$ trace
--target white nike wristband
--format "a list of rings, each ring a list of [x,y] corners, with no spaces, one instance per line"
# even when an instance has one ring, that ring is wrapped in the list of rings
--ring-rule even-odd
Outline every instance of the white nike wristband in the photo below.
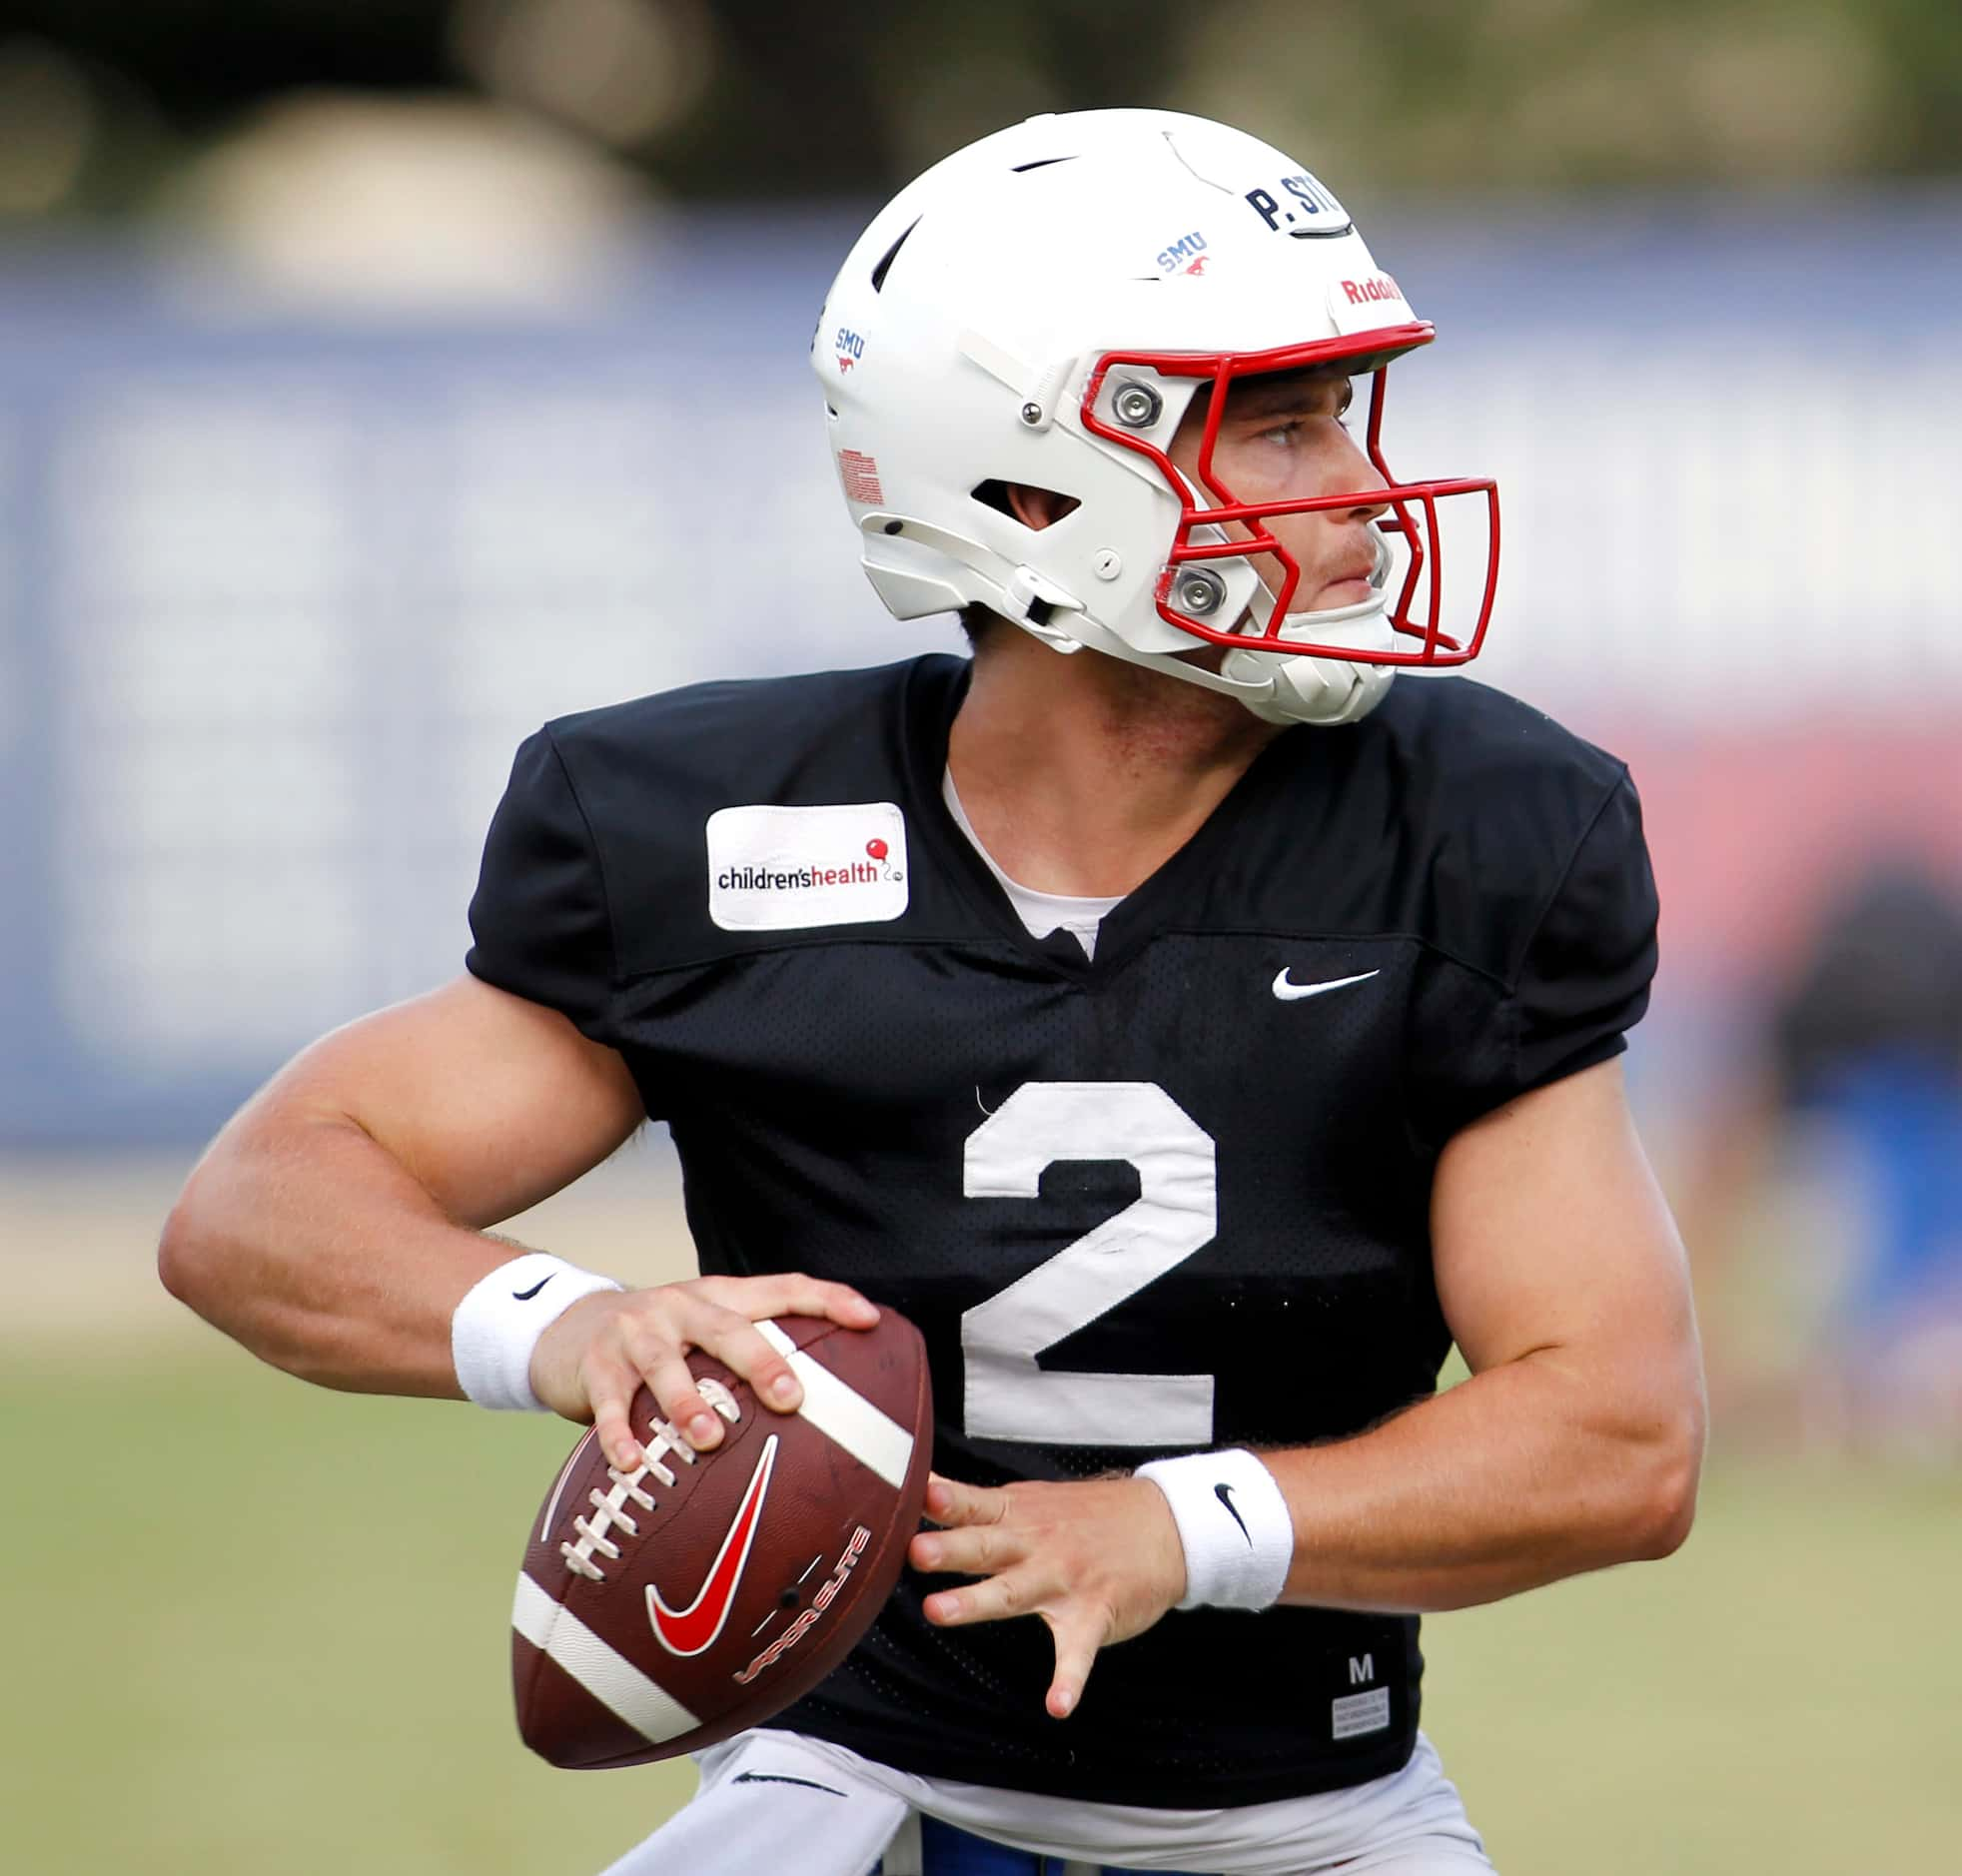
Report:
[[[547,1411],[530,1387],[529,1370],[532,1354],[544,1330],[577,1301],[598,1291],[623,1289],[616,1280],[583,1270],[545,1252],[528,1252],[490,1271],[464,1296],[451,1322],[453,1363],[462,1392],[475,1404],[496,1409]]]
[[[1242,1447],[1152,1461],[1135,1469],[1135,1476],[1149,1478],[1166,1497],[1179,1531],[1186,1558],[1187,1594],[1176,1606],[1182,1610],[1205,1606],[1263,1610],[1278,1601],[1294,1554],[1294,1533],[1287,1501],[1272,1473],[1256,1455]]]

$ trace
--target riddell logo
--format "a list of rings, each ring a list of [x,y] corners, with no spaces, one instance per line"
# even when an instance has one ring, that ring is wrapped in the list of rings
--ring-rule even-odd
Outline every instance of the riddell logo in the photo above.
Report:
[[[888,802],[800,807],[760,804],[718,810],[707,822],[709,910],[714,924],[729,930],[783,929],[889,920],[902,914],[908,902],[904,820],[897,806]]]
[[[1403,296],[1394,278],[1380,274],[1361,282],[1345,280],[1340,283],[1347,301],[1352,305],[1363,305],[1376,302],[1401,301]]]

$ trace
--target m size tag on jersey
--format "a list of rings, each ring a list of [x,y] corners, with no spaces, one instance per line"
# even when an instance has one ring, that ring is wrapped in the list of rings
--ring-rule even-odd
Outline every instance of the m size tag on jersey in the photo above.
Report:
[[[746,805],[720,809],[706,823],[709,912],[715,926],[734,931],[792,929],[888,920],[901,916],[908,904],[906,833],[903,815],[895,803],[877,802],[814,806]]]

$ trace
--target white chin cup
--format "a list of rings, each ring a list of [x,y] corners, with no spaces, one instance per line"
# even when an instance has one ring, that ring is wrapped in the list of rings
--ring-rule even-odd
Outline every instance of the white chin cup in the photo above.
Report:
[[[1359,721],[1381,702],[1395,676],[1396,666],[1237,648],[1222,661],[1221,675],[1249,688],[1239,693],[1248,710],[1269,722],[1336,726]],[[1305,639],[1365,650],[1394,650],[1395,639],[1381,595],[1371,603],[1320,613],[1291,613],[1279,633],[1283,639]]]

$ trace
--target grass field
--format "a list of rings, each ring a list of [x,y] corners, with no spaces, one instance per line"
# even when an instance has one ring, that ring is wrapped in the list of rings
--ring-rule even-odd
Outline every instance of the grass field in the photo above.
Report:
[[[563,1426],[455,1407],[329,1396],[274,1375],[202,1332],[188,1336],[143,1306],[99,1336],[79,1319],[0,1339],[0,1447],[12,1508],[0,1586],[12,1615],[0,1712],[0,1869],[42,1876],[140,1870],[159,1876],[590,1874],[655,1823],[692,1788],[687,1767],[583,1775],[551,1772],[516,1744],[505,1682],[507,1601],[525,1520],[569,1439]],[[1696,1535],[1678,1557],[1428,1623],[1430,1727],[1506,1876],[1814,1876],[1867,1870],[1926,1876],[1962,1871],[1962,1483],[1953,1472],[1715,1463]],[[143,1274],[126,1259],[102,1278],[116,1294]]]

